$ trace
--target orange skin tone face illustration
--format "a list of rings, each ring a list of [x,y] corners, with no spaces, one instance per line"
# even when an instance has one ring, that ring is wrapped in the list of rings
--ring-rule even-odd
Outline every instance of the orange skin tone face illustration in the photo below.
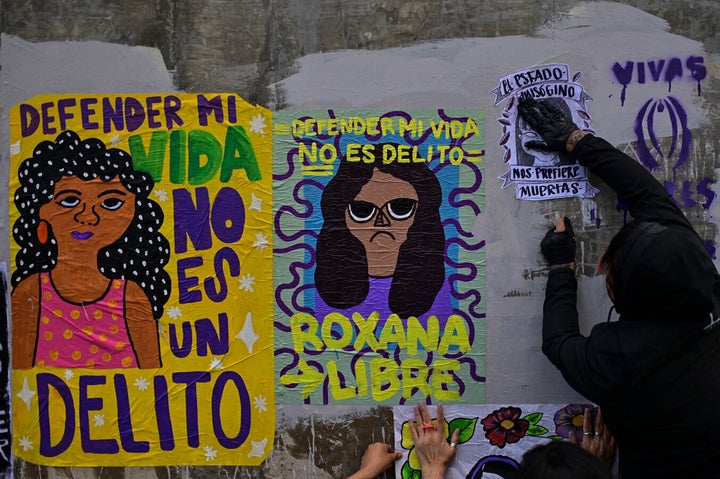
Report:
[[[132,221],[135,209],[134,204],[135,195],[126,190],[117,178],[106,183],[98,179],[88,181],[84,181],[76,177],[64,177],[56,184],[54,199],[40,207],[40,218],[48,222],[55,236],[58,246],[57,264],[51,275],[60,292],[64,298],[76,303],[93,301],[105,291],[108,281],[97,269],[92,267],[97,261],[97,256],[100,250],[120,238]],[[84,265],[82,274],[89,284],[87,290],[81,291],[73,284],[78,265]]]
[[[400,247],[406,241],[408,232],[414,221],[418,195],[414,187],[408,182],[392,175],[375,169],[371,178],[362,188],[345,213],[345,218],[348,229],[364,246],[367,257],[369,275],[373,277],[391,277],[396,269]],[[356,204],[361,206],[354,209]]]
[[[117,177],[108,182],[97,179],[86,181],[74,176],[65,176],[56,183],[52,200],[40,206],[40,219],[48,224],[57,244],[57,261],[50,275],[57,291],[66,301],[79,304],[93,303],[103,296],[111,281],[99,271],[97,258],[100,251],[120,238],[132,223],[135,213],[135,195],[124,187]],[[40,305],[40,274],[33,274],[18,284],[12,294],[13,322],[13,368],[24,369],[32,367],[38,328],[37,321]],[[148,298],[137,283],[127,280],[125,298],[127,327],[140,368],[160,368],[160,360],[157,327]]]

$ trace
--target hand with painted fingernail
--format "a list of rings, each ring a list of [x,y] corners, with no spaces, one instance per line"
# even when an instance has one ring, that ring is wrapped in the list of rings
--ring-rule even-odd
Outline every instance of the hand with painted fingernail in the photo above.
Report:
[[[422,467],[422,476],[431,479],[443,479],[445,472],[455,457],[457,444],[459,440],[459,430],[453,431],[450,444],[446,437],[444,411],[440,404],[437,408],[437,417],[434,423],[427,408],[423,403],[415,407],[415,419],[409,419],[409,427],[418,459]]]

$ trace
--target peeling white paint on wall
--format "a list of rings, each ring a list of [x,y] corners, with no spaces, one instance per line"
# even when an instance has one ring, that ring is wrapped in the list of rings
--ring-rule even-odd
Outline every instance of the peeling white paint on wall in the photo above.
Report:
[[[559,16],[531,36],[458,39],[376,51],[345,51],[308,55],[300,60],[298,72],[276,85],[283,89],[290,109],[393,108],[478,108],[486,110],[485,150],[486,210],[475,228],[487,242],[487,352],[487,402],[521,401],[526,400],[549,402],[579,399],[540,352],[540,329],[545,277],[529,281],[523,273],[542,271],[539,243],[554,216],[575,211],[586,226],[594,224],[590,210],[604,202],[603,212],[614,213],[615,197],[600,199],[589,203],[571,200],[537,204],[520,204],[509,190],[501,190],[498,178],[507,167],[503,164],[499,124],[495,121],[503,105],[494,108],[492,91],[503,74],[540,64],[568,63],[571,73],[581,72],[581,81],[594,100],[587,104],[597,133],[616,145],[636,140],[633,126],[640,107],[651,98],[664,98],[671,94],[685,107],[689,129],[700,127],[706,120],[697,91],[697,83],[687,65],[689,56],[703,57],[708,76],[701,85],[709,86],[710,60],[701,43],[671,33],[667,21],[632,7],[612,2],[584,3]],[[609,309],[602,278],[585,278],[582,282],[580,310],[584,330],[604,319],[595,313]],[[616,61],[627,75],[627,62],[633,62],[633,72],[621,105],[622,86],[612,70]],[[663,81],[672,58],[681,59],[682,73],[670,82]],[[656,135],[665,136],[672,134],[668,126],[656,125]],[[643,63],[644,83],[638,78],[639,63]],[[516,354],[506,355],[512,349]]]
[[[488,348],[488,402],[509,401],[555,402],[577,398],[539,351],[540,318],[545,278],[527,279],[523,272],[543,269],[538,246],[551,218],[561,211],[575,210],[590,224],[589,207],[572,200],[540,205],[519,202],[495,180],[505,169],[498,144],[500,106],[493,108],[491,90],[497,86],[497,79],[508,72],[543,63],[560,62],[569,64],[572,72],[582,72],[582,82],[595,100],[589,104],[595,130],[615,144],[634,140],[632,126],[637,111],[648,98],[668,95],[668,82],[652,80],[648,62],[680,58],[685,62],[689,55],[703,56],[709,73],[702,86],[709,84],[709,75],[718,75],[717,58],[708,57],[699,42],[670,33],[667,21],[614,1],[585,3],[561,15],[530,36],[451,40],[383,50],[363,50],[313,54],[300,59],[298,73],[275,85],[284,90],[286,100],[292,109],[357,108],[480,108],[486,110],[486,209],[473,227],[487,240]],[[3,122],[0,141],[8,145],[8,110],[15,104],[39,93],[174,91],[173,83],[157,49],[90,42],[51,42],[34,44],[3,34],[0,49],[0,112]],[[672,93],[686,108],[689,128],[697,128],[706,120],[694,81],[685,74],[672,82]],[[627,86],[624,107],[620,100],[622,87],[613,76],[613,63],[646,62],[646,83],[634,80]],[[603,278],[583,279],[581,312],[605,309]],[[0,236],[9,237],[7,195],[0,198]],[[1,151],[0,178],[8,182],[8,151]],[[1,241],[0,261],[10,261],[8,241]],[[584,328],[605,318],[584,314]],[[512,341],[517,354],[508,357],[503,354]],[[720,201],[707,212],[716,219]]]
[[[9,145],[9,111],[15,105],[38,94],[59,93],[94,93],[167,92],[176,90],[158,49],[143,47],[135,47],[91,41],[87,42],[53,42],[31,43],[14,36],[3,34],[0,38],[0,116],[2,123],[0,130],[0,144]],[[4,193],[0,198],[0,237],[4,239],[0,244],[0,261],[9,261],[8,195]],[[9,164],[9,150],[3,148],[0,154],[0,176],[3,182],[2,192],[8,192]]]

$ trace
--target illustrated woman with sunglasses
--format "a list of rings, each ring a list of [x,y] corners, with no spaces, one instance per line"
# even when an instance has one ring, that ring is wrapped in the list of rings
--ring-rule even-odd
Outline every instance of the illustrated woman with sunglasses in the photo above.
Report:
[[[368,300],[375,304],[386,304],[390,311],[404,318],[422,315],[430,310],[445,281],[444,258],[445,238],[439,211],[442,199],[441,186],[435,174],[424,164],[382,164],[382,145],[376,145],[375,151],[376,161],[371,164],[343,161],[323,192],[321,206],[324,222],[317,241],[315,281],[319,296],[330,307],[340,309],[353,308]]]

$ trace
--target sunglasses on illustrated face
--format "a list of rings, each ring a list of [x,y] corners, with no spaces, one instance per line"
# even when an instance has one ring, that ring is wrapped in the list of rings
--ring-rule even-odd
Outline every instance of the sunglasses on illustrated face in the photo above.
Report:
[[[417,201],[409,198],[397,198],[386,202],[383,206],[379,207],[372,203],[364,201],[353,201],[348,206],[348,212],[353,221],[360,223],[368,222],[374,219],[380,210],[385,210],[387,215],[392,219],[400,221],[408,219],[415,213]]]

